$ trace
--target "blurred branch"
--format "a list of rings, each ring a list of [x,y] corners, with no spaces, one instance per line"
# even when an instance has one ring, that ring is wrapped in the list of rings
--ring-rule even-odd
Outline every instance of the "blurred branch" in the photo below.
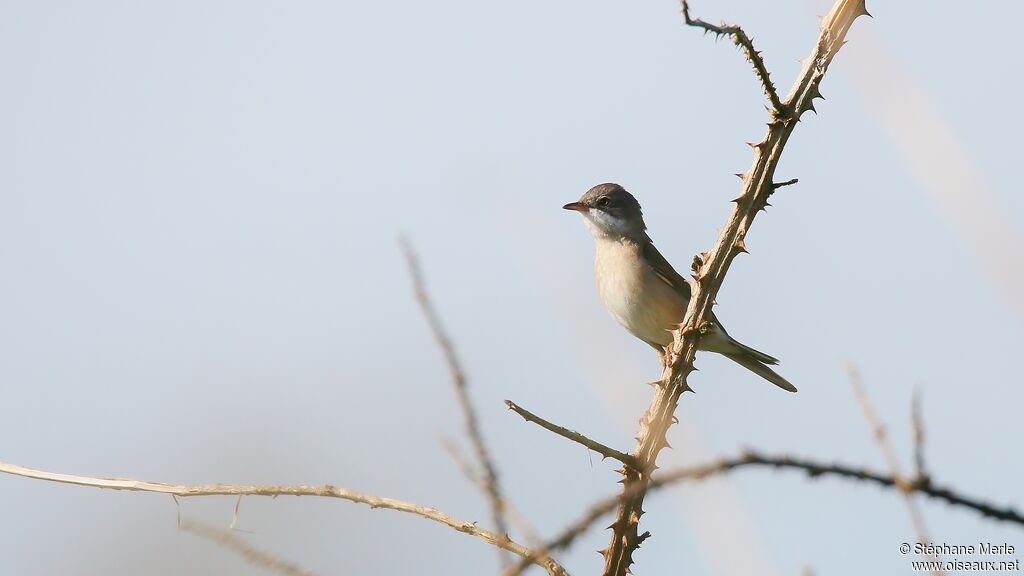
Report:
[[[314,576],[312,572],[303,569],[291,563],[279,559],[254,547],[236,536],[229,530],[220,529],[194,521],[186,520],[179,523],[179,528],[184,531],[191,532],[236,552],[251,564],[288,576]]]
[[[867,13],[863,0],[837,0],[823,21],[817,42],[780,109],[788,112],[784,116],[774,115],[764,139],[753,145],[754,156],[751,168],[742,175],[743,191],[735,201],[735,206],[714,247],[698,268],[692,287],[692,295],[683,321],[673,335],[661,381],[657,387],[650,405],[640,422],[640,429],[633,455],[638,466],[625,465],[623,469],[623,490],[618,502],[618,510],[611,526],[613,532],[610,544],[602,553],[605,559],[604,576],[625,576],[633,561],[633,552],[650,533],[638,533],[644,497],[659,453],[667,445],[666,436],[682,393],[689,389],[687,378],[692,371],[701,329],[709,316],[714,300],[734,257],[745,250],[743,241],[756,215],[767,206],[768,199],[775,190],[774,177],[783,149],[802,115],[813,108],[813,100],[820,97],[819,86],[832,60],[843,44],[846,34],[856,18]],[[752,47],[749,55],[756,64],[760,61]],[[766,74],[761,77],[767,91],[771,90]],[[684,15],[689,23],[688,9],[684,4]]]
[[[716,38],[726,35],[731,36],[735,45],[743,49],[747,59],[754,67],[755,73],[761,82],[764,92],[772,104],[774,115],[787,118],[789,111],[788,107],[781,101],[776,89],[771,80],[766,66],[759,52],[754,48],[752,40],[741,27],[723,23],[717,26],[706,22],[698,18],[690,18],[688,1],[682,0],[681,5],[685,24],[702,29],[705,33],[709,32],[715,34]]]
[[[582,445],[600,454],[605,458],[613,458],[627,465],[636,466],[635,457],[606,446],[577,432],[552,423],[532,413],[509,400],[504,400],[507,407],[528,422],[532,422],[558,435]]]
[[[851,386],[860,409],[885,460],[891,476],[902,494],[918,543],[925,543],[930,542],[924,520],[910,487],[910,483],[902,473],[898,458],[894,447],[888,437],[884,425],[874,410],[869,399],[858,368],[855,364],[848,362],[846,366]],[[936,576],[942,576],[945,572],[935,567],[931,572]],[[912,404],[912,421],[915,412]],[[918,427],[919,423],[915,421],[913,425]],[[937,556],[931,555],[933,559],[937,560]]]
[[[524,558],[532,558],[531,562],[543,568],[552,576],[567,576],[566,570],[553,559],[545,554],[536,554],[529,549],[512,541],[507,534],[497,534],[477,527],[475,523],[459,520],[434,508],[358,492],[330,485],[317,486],[303,485],[236,485],[222,484],[200,485],[181,485],[121,478],[101,478],[48,472],[0,462],[0,473],[47,481],[106,489],[147,492],[169,494],[176,497],[193,497],[227,495],[270,496],[310,496],[340,499],[367,505],[372,509],[382,508],[419,516],[450,527],[459,532],[473,536],[490,544]]]
[[[927,475],[924,456],[924,440],[925,436],[921,414],[921,401],[919,389],[915,387],[912,395],[911,412],[912,438],[914,465],[914,476],[915,480],[923,480]]]
[[[737,457],[720,459],[706,464],[675,469],[664,472],[645,486],[630,486],[624,492],[597,502],[590,507],[575,521],[532,553],[539,557],[567,548],[604,516],[614,511],[624,499],[632,497],[636,491],[650,492],[685,481],[701,481],[716,476],[724,475],[743,468],[766,468],[803,471],[811,480],[828,476],[847,479],[901,491],[905,488],[951,505],[975,511],[985,518],[1013,523],[1024,527],[1024,516],[1010,505],[993,505],[950,488],[938,487],[929,480],[915,480],[902,485],[902,481],[890,474],[882,474],[865,468],[839,463],[827,463],[812,459],[789,456],[784,454],[771,455],[753,450],[745,450]],[[504,576],[513,576],[518,574],[532,563],[535,556],[527,556],[519,566],[505,572]]]
[[[496,467],[483,438],[475,408],[469,397],[467,379],[453,345],[443,326],[427,291],[418,259],[407,239],[401,238],[400,244],[413,285],[415,295],[433,336],[443,354],[450,373],[458,402],[464,419],[466,432],[473,446],[478,466],[482,472],[482,484],[491,507],[492,521],[497,532],[502,535],[508,532],[504,509],[504,501],[500,488]],[[505,563],[504,555],[501,555],[502,562]]]
[[[480,476],[456,444],[448,438],[441,436],[439,441],[443,449],[453,461],[466,480],[482,491],[486,490]],[[539,545],[541,541],[540,537],[536,530],[516,506],[508,498],[503,501],[505,516],[510,525],[520,533],[529,546]]]

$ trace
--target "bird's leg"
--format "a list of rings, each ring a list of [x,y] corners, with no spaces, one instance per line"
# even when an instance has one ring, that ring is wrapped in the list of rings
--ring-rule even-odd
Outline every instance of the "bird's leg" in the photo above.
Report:
[[[671,350],[670,345],[668,346],[655,348],[658,354],[663,376],[664,375],[671,362]],[[652,386],[658,386],[662,385],[664,379],[659,379],[659,380],[647,383]]]

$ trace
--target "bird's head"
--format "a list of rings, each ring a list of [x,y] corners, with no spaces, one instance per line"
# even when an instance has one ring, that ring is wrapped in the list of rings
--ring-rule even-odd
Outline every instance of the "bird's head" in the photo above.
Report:
[[[577,211],[581,213],[588,228],[595,238],[624,239],[639,241],[647,239],[646,229],[639,202],[619,184],[606,183],[595,186],[589,190],[577,201],[564,205],[564,209]]]

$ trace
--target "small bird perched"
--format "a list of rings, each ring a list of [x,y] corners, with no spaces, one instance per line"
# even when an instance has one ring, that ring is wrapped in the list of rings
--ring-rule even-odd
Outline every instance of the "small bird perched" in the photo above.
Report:
[[[640,203],[619,184],[605,183],[593,187],[576,202],[568,203],[562,208],[580,212],[596,244],[595,272],[598,291],[604,305],[613,318],[635,336],[655,348],[665,363],[665,349],[673,340],[671,332],[682,322],[691,296],[691,288],[688,281],[676,272],[656,248],[647,234]],[[798,389],[768,366],[778,364],[778,359],[737,342],[727,332],[711,312],[710,330],[701,337],[698,349],[721,354],[783,389],[793,393]]]

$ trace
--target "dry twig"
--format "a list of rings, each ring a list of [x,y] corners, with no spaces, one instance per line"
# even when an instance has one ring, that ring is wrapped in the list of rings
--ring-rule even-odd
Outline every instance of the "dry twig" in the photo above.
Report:
[[[930,542],[923,516],[913,496],[913,491],[910,487],[911,483],[902,473],[897,454],[894,447],[889,439],[884,425],[871,404],[858,368],[853,363],[847,363],[847,370],[850,383],[859,407],[872,433],[873,438],[883,455],[890,473],[902,495],[918,542],[923,543]],[[912,404],[912,415],[913,425],[916,431],[920,423],[916,421],[916,407]],[[942,576],[945,572],[935,567],[931,572],[936,576]],[[931,557],[936,560],[936,556]]]
[[[507,407],[528,422],[532,422],[558,435],[582,445],[602,455],[603,458],[612,458],[630,466],[636,466],[636,461],[633,456],[611,448],[589,438],[577,432],[552,423],[532,413],[509,400],[504,400]]]
[[[34,479],[99,488],[169,494],[175,497],[193,497],[227,495],[266,496],[310,496],[340,499],[368,505],[371,509],[382,508],[419,516],[450,527],[459,532],[473,536],[490,544],[524,558],[532,558],[531,562],[543,568],[552,576],[567,576],[567,571],[553,559],[545,554],[539,555],[510,539],[507,534],[498,534],[480,528],[473,522],[462,521],[430,507],[410,503],[394,499],[362,493],[330,485],[317,486],[303,485],[234,485],[222,484],[200,485],[181,485],[121,478],[100,478],[42,471],[7,463],[0,463],[0,472]]]
[[[723,23],[717,26],[706,22],[698,18],[690,18],[688,1],[682,0],[681,5],[684,20],[687,25],[703,29],[705,33],[709,32],[715,34],[716,38],[726,35],[731,36],[735,44],[743,49],[747,59],[754,67],[755,73],[760,80],[764,91],[771,103],[775,114],[784,117],[788,116],[788,107],[780,99],[776,89],[772,82],[768,71],[759,51],[754,48],[752,40],[741,27]]]
[[[184,520],[179,523],[179,529],[191,532],[236,552],[251,564],[288,576],[314,576],[312,572],[305,570],[294,564],[277,558],[254,547],[236,536],[229,530],[220,529],[191,520]]]
[[[503,503],[503,510],[509,524],[520,534],[529,547],[533,547],[541,544],[541,539],[535,528],[511,500],[505,499]],[[449,439],[443,436],[438,439],[443,449],[453,461],[466,480],[486,494],[486,489],[479,474],[457,446]]]
[[[638,491],[651,492],[683,481],[698,481],[729,473],[742,468],[769,468],[802,471],[811,479],[830,476],[862,482],[900,491],[905,487],[913,493],[918,493],[954,506],[971,510],[987,518],[1008,522],[1024,527],[1024,516],[1010,505],[994,505],[977,498],[965,495],[953,489],[935,486],[930,480],[916,480],[906,484],[892,475],[875,472],[866,468],[837,463],[830,463],[785,455],[770,455],[747,449],[737,457],[720,459],[704,465],[691,466],[663,472],[646,486],[632,486],[622,493],[602,500],[588,508],[581,516],[543,546],[536,549],[534,554],[545,555],[567,548],[580,536],[606,515],[614,511],[623,500],[631,497]],[[531,564],[533,557],[526,557],[515,569],[507,571],[503,576],[515,576]]]
[[[661,449],[667,446],[666,437],[682,392],[688,390],[687,377],[692,371],[701,328],[709,314],[714,300],[734,257],[744,250],[744,239],[757,213],[766,207],[770,195],[775,191],[774,176],[782,152],[801,115],[813,108],[813,99],[820,96],[819,86],[832,60],[843,44],[847,32],[857,17],[867,14],[863,0],[838,0],[823,21],[817,43],[782,105],[787,114],[773,116],[764,139],[753,145],[754,155],[752,167],[743,175],[743,190],[713,249],[701,263],[692,286],[692,294],[683,323],[675,332],[668,363],[650,406],[642,419],[633,455],[640,466],[624,466],[622,495],[612,528],[611,544],[603,552],[605,559],[604,576],[624,576],[633,562],[632,554],[649,533],[640,534],[638,530],[645,490],[649,484]]]
[[[508,532],[504,509],[504,501],[500,488],[495,464],[484,441],[476,411],[469,397],[467,379],[453,345],[443,326],[427,291],[418,260],[408,240],[401,239],[400,246],[405,257],[417,301],[426,319],[433,337],[442,351],[450,373],[459,405],[464,417],[466,432],[473,446],[478,466],[482,472],[482,484],[491,507],[492,521],[497,532],[502,535]],[[505,564],[504,555],[499,556]]]
[[[921,413],[921,402],[919,390],[915,387],[912,397],[911,410],[912,440],[914,464],[914,476],[915,480],[920,481],[927,477],[924,455],[924,446],[925,438]]]

